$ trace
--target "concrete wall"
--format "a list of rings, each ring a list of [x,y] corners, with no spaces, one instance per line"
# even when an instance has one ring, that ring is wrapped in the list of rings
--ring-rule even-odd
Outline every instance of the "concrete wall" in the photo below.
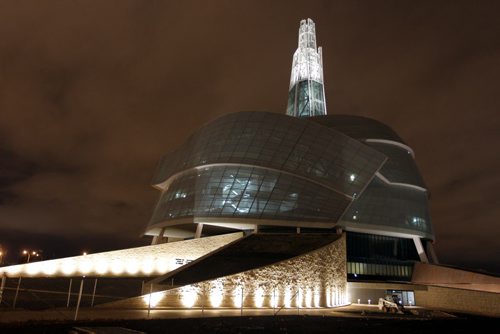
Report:
[[[466,290],[462,289],[428,286],[426,290],[419,290],[415,291],[415,296],[417,303],[417,305],[433,309],[438,309],[450,312],[457,312],[491,316],[500,317],[500,294],[496,293],[476,291]]]
[[[256,269],[207,281],[142,296],[107,304],[101,307],[126,308],[147,308],[150,302],[152,307],[205,307],[209,308],[222,307],[240,307],[243,299],[243,307],[298,307],[328,307],[346,303],[347,298],[345,235],[326,246],[294,258]]]
[[[349,298],[352,303],[356,303],[359,297],[361,304],[367,304],[369,299],[371,299],[371,304],[378,304],[378,298],[384,297],[386,290],[407,290],[414,291],[415,295],[415,305],[421,307],[446,311],[474,314],[500,317],[500,294],[481,291],[474,291],[462,289],[413,284],[388,283],[360,283],[348,282],[348,289]]]
[[[416,263],[413,273],[412,279],[412,283],[446,287],[472,290],[490,292],[500,293],[500,277],[493,276],[469,271],[453,268],[437,265],[422,263]]]

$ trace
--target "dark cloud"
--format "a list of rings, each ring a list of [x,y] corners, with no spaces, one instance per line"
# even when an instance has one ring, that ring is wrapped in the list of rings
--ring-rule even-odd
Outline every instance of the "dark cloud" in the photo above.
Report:
[[[496,243],[500,213],[500,160],[498,154],[500,131],[498,80],[500,76],[500,30],[497,17],[499,7],[495,1],[209,1],[48,1],[3,1],[0,8],[0,226],[11,235],[45,235],[38,240],[74,240],[74,247],[82,247],[78,240],[98,239],[101,244],[118,240],[136,243],[150,216],[158,194],[148,186],[158,158],[184,141],[196,128],[220,115],[241,110],[265,110],[283,113],[286,103],[291,57],[296,47],[298,21],[309,16],[317,22],[318,43],[324,47],[326,93],[329,113],[362,115],[378,119],[392,126],[415,150],[418,164],[432,193],[431,207],[439,255],[448,262],[500,271],[499,248]]]

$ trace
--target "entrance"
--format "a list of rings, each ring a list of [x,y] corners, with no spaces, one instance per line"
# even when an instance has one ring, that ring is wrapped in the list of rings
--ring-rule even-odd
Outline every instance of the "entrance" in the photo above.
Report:
[[[386,294],[388,295],[397,296],[397,300],[401,301],[402,305],[405,306],[415,306],[416,304],[415,302],[414,291],[410,290],[386,290]]]

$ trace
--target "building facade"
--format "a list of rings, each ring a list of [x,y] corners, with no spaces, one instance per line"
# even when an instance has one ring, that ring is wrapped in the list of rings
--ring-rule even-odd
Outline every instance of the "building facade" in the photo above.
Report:
[[[428,208],[429,193],[416,165],[414,151],[388,126],[371,118],[326,113],[321,48],[316,49],[315,23],[308,19],[300,22],[298,50],[294,54],[287,112],[282,114],[266,112],[238,112],[222,116],[199,129],[182,145],[162,158],[154,175],[153,185],[161,194],[144,234],[152,237],[154,245],[17,265],[0,268],[0,304],[4,295],[6,280],[16,279],[17,287],[12,305],[16,304],[21,278],[69,277],[67,306],[70,300],[72,279],[78,278],[80,282],[79,305],[84,279],[95,278],[94,293],[98,279],[142,278],[141,292],[135,297],[101,305],[114,308],[199,308],[202,313],[205,308],[268,308],[275,314],[283,308],[336,307],[350,303],[371,304],[388,295],[396,295],[403,304],[498,316],[498,278],[432,264],[438,262],[432,247],[434,236]]]
[[[208,236],[237,230],[251,232],[323,233],[341,228],[347,232],[347,273],[350,280],[383,279],[410,280],[414,262],[428,262],[430,257],[436,260],[431,247],[434,237],[428,209],[428,192],[416,165],[413,150],[387,125],[369,118],[345,115],[327,115],[323,81],[323,67],[321,48],[316,49],[315,23],[309,19],[300,21],[298,48],[293,57],[287,115],[267,112],[239,112],[222,116],[199,129],[179,148],[163,157],[154,176],[153,185],[162,192],[145,234],[155,236],[155,242]]]

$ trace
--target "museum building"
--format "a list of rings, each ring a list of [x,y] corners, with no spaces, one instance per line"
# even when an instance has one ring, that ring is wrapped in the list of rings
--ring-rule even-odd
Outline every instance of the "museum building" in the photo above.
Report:
[[[434,236],[428,208],[429,192],[416,165],[414,152],[391,127],[373,119],[351,115],[342,115],[340,110],[328,115],[324,87],[322,51],[316,45],[315,23],[310,19],[300,21],[298,45],[293,57],[286,113],[247,111],[223,115],[198,129],[180,146],[160,159],[152,184],[161,193],[143,235],[152,237],[153,245],[24,264],[0,268],[3,278],[32,277],[81,277],[80,295],[84,277],[95,279],[94,294],[98,279],[136,278],[143,281],[141,290],[135,297],[104,304],[99,307],[130,308],[272,308],[278,310],[286,308],[334,307],[354,303],[370,303],[387,294],[397,294],[404,304],[484,312],[484,303],[497,305],[498,279],[440,266],[433,249]],[[72,288],[69,281],[68,304]],[[464,300],[475,302],[461,305]]]

